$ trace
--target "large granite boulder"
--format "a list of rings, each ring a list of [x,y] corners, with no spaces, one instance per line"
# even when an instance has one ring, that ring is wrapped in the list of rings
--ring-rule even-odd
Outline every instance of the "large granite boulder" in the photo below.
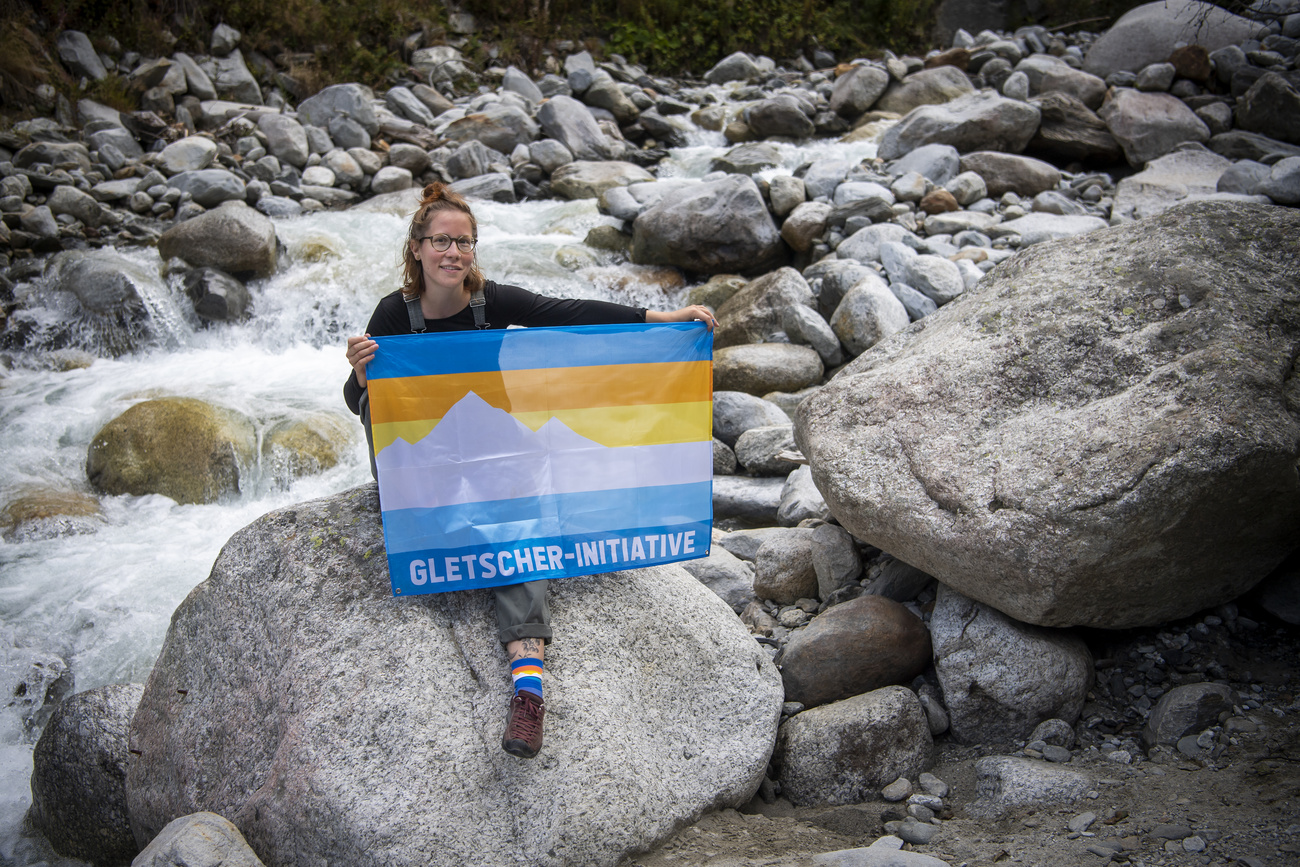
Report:
[[[1024,739],[1045,719],[1061,719],[1071,724],[1077,720],[1093,681],[1093,660],[1083,640],[1069,631],[1023,625],[940,584],[930,625],[936,670],[950,717],[952,737],[962,743],[1007,742]]]
[[[165,260],[178,257],[195,267],[212,267],[240,278],[265,277],[274,272],[277,263],[278,243],[273,223],[270,219],[242,202],[234,201],[173,226],[163,233],[158,242],[159,255]]]
[[[55,347],[70,344],[114,356],[134,351],[160,333],[150,314],[149,299],[166,297],[169,290],[157,272],[110,249],[64,251],[52,257],[46,267],[47,288],[31,298],[10,317],[10,333],[17,331],[15,324],[31,315],[31,328],[21,325],[27,345]]]
[[[208,576],[177,609],[131,728],[135,756],[125,784],[136,839],[149,840],[176,817],[207,809],[230,819],[266,864],[501,865],[615,865],[630,851],[643,851],[708,811],[744,805],[764,778],[781,706],[780,676],[725,603],[681,568],[669,566],[553,581],[550,597],[556,640],[548,654],[546,744],[539,758],[525,762],[502,751],[500,737],[511,689],[506,657],[497,637],[492,594],[478,589],[397,600],[391,594],[375,486],[367,486],[270,513],[231,537]]]
[[[625,187],[631,184],[653,181],[654,177],[644,169],[632,163],[617,161],[602,162],[578,160],[559,167],[552,175],[552,186],[557,194],[570,199],[593,198],[614,187]]]
[[[509,154],[520,144],[527,145],[536,139],[539,131],[538,124],[523,110],[515,106],[503,103],[493,103],[452,122],[442,132],[443,136],[451,141],[460,142],[474,140],[503,153]]]
[[[898,159],[923,144],[947,144],[962,152],[992,150],[1016,153],[1023,151],[1037,129],[1041,118],[1039,110],[1031,104],[1009,99],[987,91],[967,94],[942,105],[924,105],[911,111],[905,118],[886,132],[879,145],[878,154],[884,160]]]
[[[1084,70],[1102,78],[1121,70],[1138,71],[1149,64],[1165,61],[1180,44],[1198,44],[1212,51],[1260,36],[1264,24],[1232,14],[1217,6],[1197,0],[1156,0],[1130,10],[1093,43],[1085,58]]]
[[[634,224],[631,258],[637,264],[670,265],[701,273],[764,273],[781,264],[786,248],[758,187],[749,177],[729,176],[718,180],[675,188],[639,215]]]
[[[33,752],[32,805],[27,817],[32,826],[44,835],[59,854],[98,864],[128,863],[139,850],[128,821],[124,782],[129,762],[128,728],[144,689],[138,683],[103,687],[73,695],[59,704],[41,734]]]
[[[929,665],[931,650],[930,636],[921,620],[899,603],[878,595],[866,595],[834,606],[816,617],[807,627],[794,633],[783,652],[781,662],[787,701],[796,701],[810,707],[836,701],[896,683],[908,683]]]
[[[1178,206],[1147,220],[1035,246],[991,273],[971,292],[855,360],[797,409],[795,436],[836,519],[856,537],[922,569],[958,591],[1030,624],[1119,628],[1165,622],[1232,599],[1264,577],[1296,544],[1300,483],[1295,474],[1300,428],[1294,410],[1294,360],[1300,351],[1300,286],[1294,279],[1294,239],[1300,231],[1300,213],[1276,206],[1206,202]]]
[[[1123,159],[1123,152],[1104,121],[1079,99],[1067,93],[1052,91],[1029,100],[1042,113],[1039,128],[1027,147],[1028,151],[1064,163],[1077,161],[1109,166]]]
[[[889,74],[881,67],[868,64],[862,64],[853,67],[836,78],[834,86],[829,102],[830,110],[848,119],[856,118],[870,108],[885,90],[890,80]]]
[[[1271,71],[1260,77],[1247,91],[1239,102],[1236,111],[1237,123],[1241,128],[1294,144],[1300,144],[1300,78],[1293,73],[1289,78]]]
[[[241,474],[253,465],[256,456],[254,427],[249,419],[236,411],[187,397],[162,397],[138,403],[104,425],[92,439],[87,452],[86,471],[89,482],[103,493],[136,495],[163,494],[183,504],[208,503],[239,492]]]
[[[808,284],[800,273],[793,268],[782,267],[747,283],[717,309],[719,323],[714,336],[714,346],[718,349],[735,345],[764,342],[783,329],[791,311],[800,306],[811,308],[817,303]]]

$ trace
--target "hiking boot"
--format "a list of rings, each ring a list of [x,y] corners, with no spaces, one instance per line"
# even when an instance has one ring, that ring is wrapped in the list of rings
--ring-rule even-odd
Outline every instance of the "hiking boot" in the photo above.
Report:
[[[515,694],[511,701],[502,746],[505,751],[517,757],[529,759],[535,757],[542,747],[545,704],[540,698],[529,692],[520,692]]]

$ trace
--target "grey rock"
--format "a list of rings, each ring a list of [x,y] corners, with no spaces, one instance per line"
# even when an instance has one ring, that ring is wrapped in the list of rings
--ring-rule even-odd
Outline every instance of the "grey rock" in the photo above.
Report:
[[[1106,122],[1109,131],[1120,145],[1130,165],[1139,167],[1156,158],[1165,155],[1184,142],[1192,141],[1204,143],[1210,139],[1209,129],[1182,100],[1167,93],[1148,93],[1122,88],[1113,90],[1097,114]]]
[[[1151,63],[1164,62],[1179,44],[1199,44],[1212,51],[1257,37],[1261,30],[1261,25],[1199,0],[1157,0],[1129,10],[1092,44],[1085,57],[1084,70],[1103,78],[1119,70],[1136,71]]]
[[[1282,142],[1262,135],[1241,130],[1234,130],[1214,136],[1208,145],[1211,150],[1230,159],[1249,159],[1264,161],[1272,154],[1279,154],[1283,156],[1300,156],[1300,147]]]
[[[1030,86],[1028,76],[1023,72],[1018,71],[1012,73],[1003,83],[1000,89],[1002,94],[1008,98],[1023,101],[1028,99],[1030,92]]]
[[[907,310],[879,276],[872,275],[863,278],[848,291],[830,319],[830,325],[849,354],[856,357],[885,338],[907,327],[910,322]]]
[[[863,570],[862,558],[855,540],[845,529],[833,524],[824,524],[815,528],[813,533],[812,560],[818,583],[818,598],[827,599],[837,590],[858,580]]]
[[[792,717],[781,727],[773,760],[778,767],[783,794],[796,806],[859,803],[874,796],[883,786],[901,776],[913,777],[927,766],[932,756],[933,743],[916,695],[902,686],[891,686],[809,710]]]
[[[735,473],[738,466],[734,452],[730,446],[715,437],[712,441],[713,449],[713,474],[718,475],[730,475]]]
[[[913,851],[899,851],[905,841],[898,837],[890,835],[878,839],[868,847],[834,851],[814,855],[807,863],[813,867],[946,867],[947,862],[939,858]]]
[[[385,103],[394,113],[415,123],[431,128],[435,123],[435,116],[428,106],[409,89],[403,86],[398,85],[390,88],[385,92],[384,99]]]
[[[277,218],[283,218],[299,216],[303,213],[303,208],[298,202],[290,198],[272,195],[267,195],[259,198],[255,206],[257,210],[268,217]]]
[[[1137,90],[1151,92],[1165,92],[1169,90],[1173,83],[1175,76],[1175,68],[1172,63],[1163,62],[1149,64],[1143,67],[1138,73],[1135,85]]]
[[[1192,683],[1175,687],[1163,695],[1152,710],[1142,733],[1143,742],[1149,747],[1176,744],[1183,736],[1194,735],[1206,728],[1218,724],[1221,715],[1231,711],[1237,697],[1234,691],[1226,685],[1213,683]]]
[[[1255,191],[1268,196],[1279,205],[1300,205],[1300,157],[1287,157],[1273,164],[1268,177],[1261,182]]]
[[[232,322],[241,320],[251,313],[252,302],[251,295],[243,284],[229,275],[213,268],[198,268],[185,275],[184,284],[186,292],[194,306],[195,311],[202,320],[209,322]]]
[[[266,114],[258,119],[258,128],[267,138],[267,148],[269,153],[281,161],[302,169],[306,164],[311,152],[307,132],[296,120],[283,115]]]
[[[805,185],[802,179],[786,175],[779,175],[769,180],[769,199],[772,205],[772,210],[777,217],[786,218],[808,199]],[[785,228],[783,223],[783,238]]]
[[[1143,171],[1121,180],[1117,187],[1111,215],[1133,219],[1146,219],[1190,197],[1210,195],[1217,191],[1220,177],[1233,165],[1229,160],[1214,153],[1200,149],[1177,151],[1149,162]]]
[[[812,120],[804,113],[796,99],[786,93],[761,101],[750,107],[745,116],[752,132],[761,139],[773,136],[800,139],[811,137],[815,131]]]
[[[111,249],[88,251],[72,251],[56,254],[47,265],[46,276],[51,290],[57,293],[51,300],[61,319],[76,322],[83,339],[88,335],[97,351],[103,351],[115,357],[137,349],[156,335],[144,301],[144,297],[165,297],[168,291],[156,271],[142,267]]]
[[[824,369],[820,356],[812,348],[784,343],[757,343],[724,347],[714,350],[714,381],[716,390],[739,391],[760,395],[775,391],[795,391],[820,382]]]
[[[128,159],[137,159],[143,156],[143,151],[136,139],[125,129],[118,126],[104,128],[85,134],[86,143],[92,150],[100,150],[106,145],[110,145],[116,148]]]
[[[768,537],[760,546],[754,557],[754,593],[758,598],[789,606],[802,598],[814,598],[817,591],[817,581],[811,560],[812,529],[790,527]]]
[[[562,143],[553,139],[543,139],[532,143],[529,147],[530,160],[540,166],[547,174],[551,174],[556,169],[573,161],[574,157],[573,153]]]
[[[788,452],[795,449],[791,424],[778,425],[753,428],[741,434],[736,443],[734,451],[736,459],[743,468],[753,475],[786,477],[792,468],[790,461],[777,457],[783,452]]]
[[[57,35],[56,48],[59,58],[66,68],[75,76],[82,76],[98,81],[107,77],[107,71],[85,32],[66,30]]]
[[[1045,720],[1036,726],[1027,739],[1031,742],[1040,740],[1050,745],[1054,745],[1070,750],[1075,744],[1076,738],[1073,726],[1065,720],[1053,718]]]
[[[912,149],[889,166],[890,173],[897,176],[916,171],[937,186],[945,186],[960,172],[960,154],[955,147],[945,144],[924,144],[919,147]]]
[[[139,684],[101,687],[66,698],[55,710],[35,746],[31,781],[32,805],[27,819],[62,855],[96,863],[126,863],[139,851],[128,821],[124,781],[129,760],[127,729],[144,689]]]
[[[721,60],[706,72],[704,76],[705,80],[712,84],[721,84],[731,81],[748,81],[761,75],[761,69],[751,56],[743,52],[738,51]]]
[[[1047,213],[1031,213],[1031,214],[988,227],[987,232],[994,238],[1018,236],[1023,247],[1045,242],[1093,232],[1107,227],[1107,223],[1100,218],[1091,216],[1065,216]]]
[[[510,176],[503,173],[491,172],[483,175],[454,182],[449,188],[466,198],[507,203],[515,203],[516,197],[513,182]]]
[[[1105,97],[1107,86],[1102,78],[1072,67],[1055,57],[1048,55],[1036,54],[1021,60],[1016,66],[1016,71],[1023,72],[1029,79],[1031,96],[1052,92],[1068,94],[1095,111],[1101,105]]]
[[[1065,163],[1077,161],[1105,165],[1114,164],[1123,158],[1122,149],[1103,121],[1084,103],[1070,94],[1061,92],[1048,92],[1031,99],[1032,104],[1038,107],[1042,115],[1038,130],[1028,146],[1030,151],[1052,160]]]
[[[537,120],[546,134],[566,147],[573,157],[580,160],[608,160],[615,154],[591,114],[582,103],[572,97],[558,96],[551,98],[540,107],[537,114]]]
[[[524,73],[512,65],[507,68],[502,80],[502,89],[516,93],[535,104],[540,103],[544,97],[542,92],[534,82]]]
[[[1242,128],[1293,144],[1300,144],[1300,92],[1294,75],[1288,78],[1271,71],[1260,77],[1239,100],[1236,113],[1237,125]]]
[[[182,68],[185,76],[186,86],[189,93],[200,100],[213,100],[217,98],[216,88],[208,74],[187,54],[183,52],[176,52],[172,57],[173,62]]]
[[[917,107],[928,105],[939,105],[971,93],[975,90],[965,73],[953,66],[943,66],[916,72],[908,76],[902,81],[890,85],[874,106],[879,110],[905,115]]]
[[[238,46],[242,37],[240,32],[227,24],[221,23],[213,27],[210,43],[210,48],[213,54],[219,57],[225,57]]]
[[[860,262],[880,261],[880,247],[883,242],[890,241],[898,242],[909,236],[914,237],[905,227],[894,223],[886,223],[864,227],[843,241],[835,251],[841,258],[854,259]]]
[[[627,852],[652,845],[710,806],[739,805],[750,799],[762,778],[782,701],[777,673],[725,603],[677,567],[662,567],[557,581],[550,592],[553,622],[560,637],[583,636],[551,660],[546,753],[536,762],[522,763],[502,752],[496,740],[510,688],[487,591],[439,594],[415,602],[393,601],[383,558],[361,556],[383,546],[376,489],[370,485],[273,513],[242,530],[176,614],[130,731],[139,750],[126,779],[132,826],[146,840],[172,816],[203,806],[236,816],[247,840],[273,864],[312,858],[362,864],[378,850],[393,864],[493,865],[515,861],[615,865]],[[571,805],[573,813],[519,815],[511,793],[521,784]],[[595,663],[664,673],[637,678],[635,702],[618,681],[577,676]],[[653,744],[626,729],[646,724],[609,709],[639,705],[670,737]],[[651,648],[634,637],[661,622],[684,624],[690,637]],[[345,689],[320,690],[321,678],[298,676],[299,671],[352,671]],[[301,784],[285,783],[268,802],[263,785],[277,767],[294,767]],[[349,819],[378,807],[386,818],[380,826]],[[416,657],[394,666],[385,649],[398,645]],[[620,793],[609,788],[613,766],[630,774]],[[204,696],[203,702],[177,703],[178,688]],[[438,828],[439,846],[427,847],[428,828]],[[457,773],[428,774],[431,766],[457,767]],[[204,750],[192,749],[198,731],[206,732]],[[703,672],[684,684],[677,672]],[[277,606],[257,605],[270,591]],[[376,700],[358,700],[358,684]]]
[[[732,448],[744,432],[754,428],[767,426],[789,424],[790,417],[773,403],[760,397],[738,391],[718,390],[714,392],[713,411],[713,424],[714,436]]]
[[[925,105],[913,110],[901,121],[886,132],[879,145],[879,156],[886,160],[893,160],[924,144],[947,144],[960,151],[995,150],[1017,153],[1024,150],[1036,131],[1041,117],[1039,110],[1031,104],[987,93],[969,93],[942,105]]]
[[[874,574],[868,589],[868,593],[885,597],[901,603],[915,599],[919,593],[934,581],[932,576],[895,558],[890,557],[885,559]]]
[[[960,295],[966,288],[957,265],[946,258],[930,255],[918,255],[910,260],[907,264],[905,283],[915,288],[940,306],[948,303]]]
[[[714,343],[716,348],[762,342],[783,329],[794,307],[811,308],[815,301],[811,289],[800,273],[792,268],[784,267],[768,273],[746,284],[718,308],[719,327],[715,330]]]
[[[802,178],[808,200],[816,200],[823,197],[828,199],[833,195],[836,188],[844,179],[851,166],[850,161],[838,158],[823,158],[814,160],[805,172]]]
[[[492,167],[503,165],[506,160],[505,156],[476,140],[469,140],[458,145],[447,160],[446,167],[452,178],[457,180],[476,177],[496,170]]]
[[[796,526],[805,520],[814,519],[822,521],[829,520],[830,515],[825,501],[813,480],[810,468],[806,466],[800,466],[790,473],[781,489],[777,513],[777,521],[781,526],[790,527]]]
[[[406,169],[413,177],[417,177],[430,168],[431,162],[428,152],[415,145],[404,143],[395,143],[390,146],[388,153],[389,166]]]
[[[228,201],[243,201],[245,197],[245,184],[239,177],[224,169],[203,169],[195,171],[185,171],[171,177],[168,181],[168,185],[190,194],[194,202],[206,208],[210,208]]]
[[[379,125],[372,103],[374,96],[372,91],[363,85],[353,83],[328,86],[313,96],[301,102],[298,107],[299,118],[304,122],[318,127],[329,128],[332,120],[339,117],[346,117],[361,126],[368,135],[372,136],[378,133]]]
[[[1252,194],[1260,183],[1269,177],[1271,170],[1269,166],[1247,159],[1237,161],[1224,170],[1217,180],[1215,191],[1220,192],[1239,194]]]
[[[165,260],[175,257],[181,258],[194,267],[212,267],[236,276],[266,277],[275,271],[277,260],[277,240],[273,224],[269,219],[240,201],[233,201],[170,228],[158,239],[159,254]]]
[[[740,559],[752,562],[756,558],[759,548],[768,540],[782,536],[786,532],[786,528],[771,526],[752,529],[737,530],[723,534],[715,532],[719,537],[715,543],[720,545]]]
[[[1294,487],[1261,497],[1296,459],[1292,422],[1284,412],[1280,374],[1265,362],[1257,380],[1243,357],[1290,357],[1290,324],[1263,339],[1258,322],[1285,323],[1296,304],[1281,251],[1300,228],[1300,218],[1288,209],[1230,203],[1180,205],[1150,219],[1021,251],[1013,274],[999,268],[987,276],[976,299],[958,299],[925,329],[910,330],[855,361],[799,406],[795,435],[837,520],[857,537],[925,570],[950,586],[1025,622],[1054,626],[1082,624],[1110,629],[1168,621],[1230,599],[1266,575],[1289,551],[1300,498]],[[1052,364],[1013,374],[1027,358],[1002,342],[1012,321],[1019,335],[1031,320],[1038,344],[1034,357]],[[1193,355],[1202,373],[1171,388],[1150,375]],[[1089,374],[1075,342],[1086,332],[1089,357],[1105,357],[1104,374]],[[1156,256],[1179,265],[1148,280],[1147,264]],[[1042,394],[1071,408],[1040,417]],[[934,400],[917,405],[914,382],[926,382]],[[1104,456],[1082,446],[1106,430]],[[992,430],[976,422],[995,408],[1001,422]],[[1211,341],[1182,336],[1209,322]],[[1241,485],[1251,492],[1240,502],[1224,492]],[[1053,297],[1069,298],[1068,309],[1044,302]],[[1095,543],[1108,552],[1104,557],[1085,555]],[[1132,372],[1115,379],[1120,357]],[[1069,531],[1053,517],[1069,514]],[[1170,410],[1184,414],[1171,429]]]
[[[96,198],[70,185],[59,185],[47,198],[47,207],[53,215],[69,214],[87,226],[98,226],[104,219],[104,212]]]
[[[715,546],[711,548],[708,556],[702,559],[688,560],[682,563],[683,568],[716,594],[736,612],[740,612],[756,598],[754,592],[754,568],[721,546]]]
[[[259,85],[245,63],[240,50],[235,48],[227,56],[214,59],[215,74],[212,79],[219,97],[253,105],[263,105],[263,98]]]
[[[171,821],[162,830],[131,863],[133,867],[187,867],[200,864],[227,867],[263,867],[263,863],[252,850],[237,827],[230,821],[213,812],[197,812]]]
[[[1046,806],[1072,803],[1083,798],[1092,785],[1091,779],[1084,774],[1044,762],[1026,758],[992,756],[979,759],[975,762],[977,799],[967,810],[997,812],[1010,808],[1029,806]]]
[[[1043,719],[1058,718],[1068,721],[1077,719],[1093,681],[1092,658],[1082,640],[1068,633],[1028,626],[940,585],[930,626],[934,647],[935,665],[951,720],[952,736],[960,742],[1004,742],[1026,737]]]
[[[654,180],[652,176],[644,169],[632,163],[617,161],[600,162],[577,160],[557,168],[552,174],[551,183],[556,194],[571,199],[594,198],[613,186],[625,186]],[[644,264],[669,264],[661,262]]]
[[[924,624],[904,606],[885,597],[868,595],[855,598],[834,606],[821,613],[807,626],[792,635],[782,654],[781,665],[786,698],[812,708],[893,684],[905,683],[924,671],[930,662],[931,642]],[[763,551],[770,542],[760,549],[758,572],[763,573]]]
[[[829,101],[830,110],[848,119],[853,119],[867,111],[884,92],[890,80],[887,72],[879,67],[868,64],[860,64],[837,77]]]
[[[394,166],[387,166],[382,168],[373,176],[371,184],[371,191],[376,194],[390,193],[411,188],[414,183],[411,170]]]
[[[722,156],[714,160],[711,167],[715,171],[723,171],[733,174],[753,175],[765,169],[772,168],[780,164],[781,158],[780,154],[774,146],[761,142],[737,145]]]
[[[351,117],[344,115],[337,115],[328,119],[327,128],[328,136],[339,149],[349,149],[354,147],[369,148],[371,144],[371,136],[362,124]]]
[[[785,254],[780,236],[759,190],[751,179],[738,176],[682,187],[668,193],[641,214],[634,225],[631,258],[637,264],[670,265],[701,273],[765,272],[780,264]]]
[[[167,175],[175,175],[183,172],[204,170],[211,166],[218,154],[218,147],[212,139],[202,136],[189,136],[171,143],[165,147],[158,157],[159,168]]]
[[[987,196],[1000,197],[1007,192],[1014,192],[1023,197],[1031,197],[1043,191],[1055,189],[1061,180],[1060,171],[1048,163],[1030,157],[987,151],[964,154],[960,164],[962,172],[975,172],[984,180]]]
[[[842,363],[843,357],[840,341],[830,324],[816,311],[803,305],[795,305],[786,309],[782,321],[783,330],[792,343],[810,346],[817,352],[825,368],[829,369]]]
[[[539,125],[526,112],[516,106],[503,103],[493,103],[452,122],[442,130],[442,135],[451,141],[460,142],[476,140],[491,148],[506,154],[511,153],[520,144],[528,145],[539,136]]]
[[[583,101],[589,105],[610,112],[620,124],[630,123],[636,120],[639,110],[613,78],[602,72],[597,75],[583,93]]]
[[[715,520],[730,518],[739,518],[754,524],[775,524],[785,480],[770,478],[752,478],[736,476],[714,477],[713,484],[713,504]]]

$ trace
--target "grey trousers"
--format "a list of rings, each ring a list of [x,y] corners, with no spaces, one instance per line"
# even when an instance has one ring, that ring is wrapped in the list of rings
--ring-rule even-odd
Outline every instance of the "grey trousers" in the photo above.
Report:
[[[503,645],[512,641],[528,638],[541,638],[546,644],[551,642],[550,611],[547,596],[549,582],[544,579],[492,588],[494,595],[499,639]],[[360,400],[361,418],[366,436],[372,474],[377,480],[377,467],[375,459],[368,401],[368,392],[363,391]]]

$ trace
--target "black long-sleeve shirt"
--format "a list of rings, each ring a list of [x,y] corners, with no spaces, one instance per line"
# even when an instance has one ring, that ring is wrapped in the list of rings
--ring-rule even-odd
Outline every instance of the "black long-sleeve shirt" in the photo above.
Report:
[[[486,324],[492,329],[503,329],[512,325],[529,326],[563,326],[645,322],[646,310],[605,301],[577,299],[558,299],[540,295],[516,286],[486,281],[484,288]],[[411,333],[409,315],[402,293],[399,289],[381,299],[371,316],[366,331],[371,337]],[[442,332],[476,330],[472,309],[467,306],[453,316],[441,319],[425,319],[426,332]],[[344,384],[344,397],[348,407],[355,415],[360,413],[359,401],[364,389],[357,381],[353,370]]]

